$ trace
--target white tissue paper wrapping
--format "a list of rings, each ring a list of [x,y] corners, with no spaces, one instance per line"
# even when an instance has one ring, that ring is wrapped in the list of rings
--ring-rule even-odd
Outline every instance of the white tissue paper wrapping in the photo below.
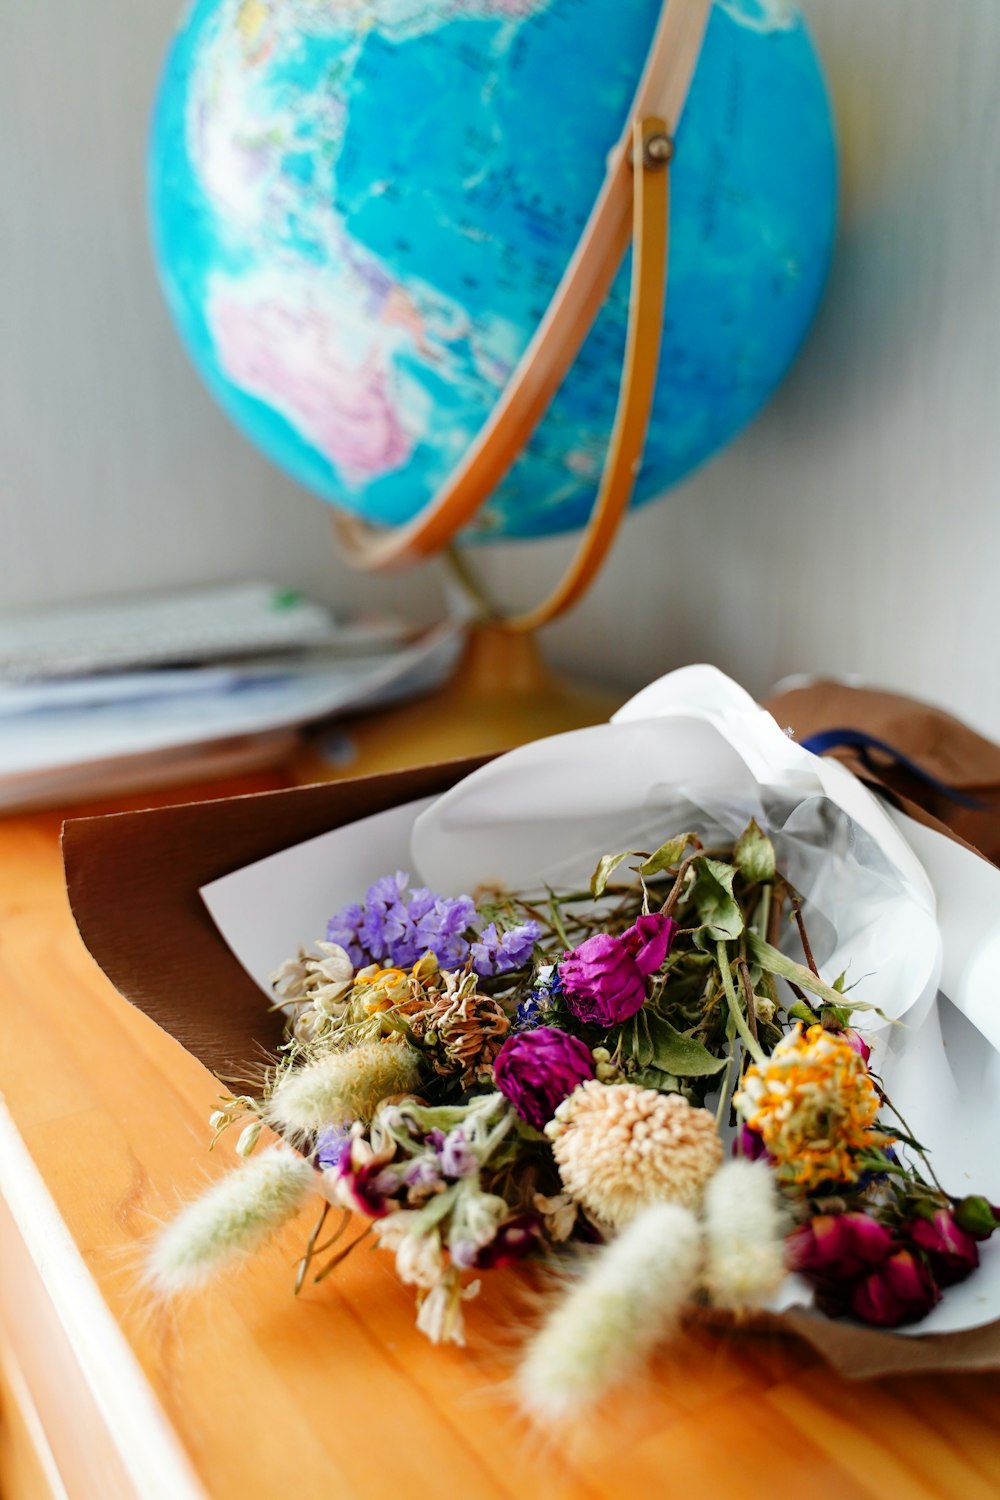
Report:
[[[846,970],[852,998],[878,1007],[888,1019],[864,1012],[858,1023],[874,1047],[873,1063],[913,1133],[930,1149],[937,1174],[951,1193],[978,1192],[1000,1201],[1000,1007],[996,995],[1000,957],[1000,872],[949,839],[884,808],[843,766],[805,752],[738,686],[713,667],[693,666],[672,673],[641,691],[610,723],[531,743],[496,759],[435,800],[408,804],[308,841],[213,883],[201,892],[227,944],[263,989],[282,961],[323,934],[328,916],[347,902],[360,901],[372,879],[398,868],[443,894],[460,894],[488,881],[514,888],[585,885],[601,855],[630,848],[652,850],[676,832],[693,831],[706,842],[732,843],[753,816],[774,840],[779,866],[805,898],[804,914],[817,964],[828,983]],[[912,1332],[922,1334],[971,1328],[1000,1317],[1000,1252],[984,1244],[981,1270],[957,1287]],[[790,1276],[776,1307],[810,1301],[807,1285]]]

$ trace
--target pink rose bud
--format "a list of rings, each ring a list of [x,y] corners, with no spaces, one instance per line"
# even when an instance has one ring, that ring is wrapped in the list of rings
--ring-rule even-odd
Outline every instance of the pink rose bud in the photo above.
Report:
[[[644,976],[621,940],[605,933],[596,933],[567,955],[559,968],[566,1005],[581,1021],[607,1027],[629,1018],[641,1008],[646,997]]]
[[[670,949],[678,925],[672,918],[661,913],[654,913],[639,917],[634,925],[622,933],[621,942],[633,959],[640,974],[646,978],[660,969]]]
[[[884,1262],[894,1250],[893,1237],[889,1230],[875,1219],[861,1212],[850,1212],[837,1215],[818,1215],[788,1239],[791,1268],[809,1277],[828,1282],[839,1282],[851,1280]]]
[[[853,1027],[847,1027],[840,1033],[855,1053],[860,1056],[863,1062],[867,1065],[871,1055],[871,1048]]]
[[[920,1218],[909,1225],[906,1231],[907,1237],[927,1254],[936,1281],[942,1288],[957,1283],[969,1275],[979,1265],[979,1254],[974,1237],[959,1226],[950,1210],[940,1208],[930,1220]]]
[[[770,1159],[770,1155],[759,1132],[755,1131],[743,1121],[740,1128],[739,1134],[733,1144],[733,1154],[741,1156],[748,1160]]]
[[[942,1296],[932,1275],[920,1256],[901,1248],[862,1279],[855,1287],[851,1295],[850,1310],[861,1321],[879,1327],[895,1327],[922,1319],[936,1304]]]

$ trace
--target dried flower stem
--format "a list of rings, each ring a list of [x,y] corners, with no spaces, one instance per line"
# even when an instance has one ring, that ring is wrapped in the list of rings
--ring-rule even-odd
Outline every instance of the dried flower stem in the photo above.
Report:
[[[765,1055],[758,1041],[751,1031],[744,1015],[734,986],[727,948],[724,942],[718,942],[717,947],[717,957],[728,1006],[738,1033],[747,1050],[758,1064],[764,1064]]]
[[[819,973],[812,951],[801,910],[802,902],[800,897],[796,894],[791,894],[791,900],[794,916],[807,966],[818,979]]]
[[[314,1283],[318,1283],[322,1281],[330,1274],[366,1239],[370,1236],[373,1230],[375,1221],[371,1221],[366,1227],[351,1243],[332,1257],[316,1274],[313,1279]],[[339,1234],[334,1238],[339,1238]]]
[[[746,958],[742,951],[736,965],[740,979],[746,1004],[746,1011],[749,1028],[755,1040],[759,1040],[754,995]]]

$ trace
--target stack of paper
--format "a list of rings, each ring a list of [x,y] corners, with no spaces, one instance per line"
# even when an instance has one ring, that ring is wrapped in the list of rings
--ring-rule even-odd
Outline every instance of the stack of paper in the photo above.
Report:
[[[446,674],[459,650],[458,630],[448,623],[413,641],[395,621],[338,623],[321,607],[265,585],[243,585],[147,601],[131,601],[0,620],[0,809],[26,808],[255,768],[276,762],[294,748],[298,727],[335,714],[372,707],[427,690]]]

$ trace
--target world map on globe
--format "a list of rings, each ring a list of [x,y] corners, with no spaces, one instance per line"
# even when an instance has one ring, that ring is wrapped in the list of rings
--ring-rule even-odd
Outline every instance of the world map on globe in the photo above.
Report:
[[[435,495],[479,432],[544,314],[601,188],[608,154],[622,131],[661,8],[659,0],[194,0],[183,19],[164,68],[151,131],[149,186],[154,253],[170,310],[196,367],[230,417],[276,464],[325,499],[382,526],[407,521]],[[822,292],[835,227],[836,155],[827,96],[816,55],[801,18],[785,0],[715,0],[677,138],[672,175],[668,294],[660,374],[634,504],[653,499],[726,443],[766,401],[799,348]],[[528,445],[467,533],[471,539],[549,535],[584,525],[594,499],[615,408],[630,292],[626,264],[564,384]]]

